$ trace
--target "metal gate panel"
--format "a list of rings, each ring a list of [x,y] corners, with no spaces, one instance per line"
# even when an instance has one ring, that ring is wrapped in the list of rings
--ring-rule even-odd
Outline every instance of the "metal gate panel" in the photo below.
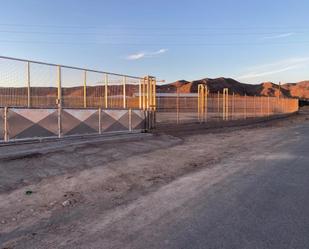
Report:
[[[132,113],[131,120],[132,130],[140,130],[145,128],[145,115],[144,111],[138,110],[133,110]]]
[[[57,125],[58,127],[57,118],[57,109],[28,109],[8,108],[7,118],[8,138],[11,139],[24,139],[29,138],[48,137],[52,137],[57,135]]]
[[[62,135],[66,136],[67,135],[77,135],[94,134],[99,132],[99,112],[98,110],[86,109],[63,109],[61,115],[61,127]]]
[[[127,110],[103,110],[102,113],[102,130],[103,132],[122,131],[128,131],[129,129],[129,111]]]

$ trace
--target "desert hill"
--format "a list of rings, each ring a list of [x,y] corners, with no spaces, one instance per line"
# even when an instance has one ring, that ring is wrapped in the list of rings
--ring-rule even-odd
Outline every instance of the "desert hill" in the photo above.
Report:
[[[228,88],[230,93],[235,93],[236,95],[261,96],[277,96],[293,97],[303,99],[309,99],[309,81],[305,81],[297,83],[287,83],[280,86],[271,82],[266,82],[259,84],[252,84],[242,83],[230,78],[222,78],[212,79],[208,78],[192,81],[180,80],[169,84],[157,85],[157,93],[175,93],[179,90],[179,93],[197,93],[199,84],[207,85],[208,89],[212,93],[222,92],[224,88]],[[19,88],[7,87],[0,87],[0,96],[6,95],[11,96],[27,96],[27,88],[23,87]],[[57,96],[57,89],[53,87],[31,87],[31,95],[36,96]],[[97,97],[104,96],[105,89],[103,85],[99,85],[95,86],[87,86],[87,96],[92,97]],[[68,87],[62,89],[63,96],[82,97],[84,89],[83,87]],[[108,96],[122,95],[123,93],[122,85],[108,85]],[[126,87],[126,92],[127,96],[135,96],[139,91],[139,86],[137,85],[128,84]]]
[[[230,78],[220,78],[212,79],[206,78],[201,80],[189,81],[181,80],[176,82],[164,85],[158,86],[157,87],[159,93],[175,93],[178,89],[179,93],[197,93],[198,85],[201,84],[207,85],[208,88],[211,93],[221,92],[225,88],[229,89],[230,93],[234,93],[238,95],[242,95],[246,94],[250,96],[276,96],[295,97],[305,99],[309,99],[309,81],[305,81],[297,83],[290,83],[284,84],[280,86],[271,82],[264,82],[256,85],[252,84],[242,83]]]

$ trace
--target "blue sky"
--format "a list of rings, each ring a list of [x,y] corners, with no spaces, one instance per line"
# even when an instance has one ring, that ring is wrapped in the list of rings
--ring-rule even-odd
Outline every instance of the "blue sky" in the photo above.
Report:
[[[174,1],[116,0],[49,0],[1,0],[0,31],[0,55],[30,59],[90,68],[141,76],[149,74],[169,82],[181,79],[193,80],[208,77],[233,77],[243,82],[258,83],[263,81],[284,82],[295,82],[309,78],[309,31],[308,18],[309,0],[259,0],[254,1],[246,0],[189,0]]]

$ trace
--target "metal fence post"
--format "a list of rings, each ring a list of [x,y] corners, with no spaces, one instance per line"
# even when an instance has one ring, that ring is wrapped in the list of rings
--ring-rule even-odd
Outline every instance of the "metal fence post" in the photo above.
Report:
[[[263,117],[263,97],[262,96],[258,97],[260,98],[260,107],[261,117]]]
[[[204,90],[205,92],[205,99],[204,103],[205,111],[204,109],[205,117],[205,122],[209,121],[208,120],[208,88],[206,85]]]
[[[177,113],[176,112],[177,118],[177,124],[179,124],[179,90],[177,87],[177,91],[176,104],[176,111]]]
[[[84,92],[83,90],[84,94],[84,102],[83,100],[84,104],[84,108],[87,108],[87,72],[88,71],[84,70]]]
[[[102,132],[102,119],[101,121],[102,117],[102,112],[101,107],[98,109],[99,115],[98,119],[99,117],[99,133],[101,136]]]
[[[153,101],[152,106],[153,104],[153,109],[155,112],[156,108],[156,79],[157,78],[153,77]]]
[[[232,121],[234,119],[235,111],[235,94],[233,91],[232,100],[232,116],[231,114],[232,117]]]
[[[248,118],[247,117],[247,97],[245,93],[244,100],[244,119]]]
[[[256,117],[256,97],[254,94],[253,99],[254,104],[253,102],[254,106],[254,108],[253,106],[254,110],[254,117]]]
[[[108,74],[105,74],[105,78],[104,76],[105,80],[104,78],[105,84],[105,107],[107,110],[108,106]]]
[[[141,86],[142,83],[140,78],[139,83],[139,109],[142,109],[142,84]]]
[[[129,114],[129,131],[132,131],[132,109],[131,108],[128,110]]]
[[[9,138],[8,131],[8,116],[7,118],[8,112],[8,107],[4,107],[4,128],[3,126],[4,130],[4,141],[7,142],[8,142]]]
[[[218,91],[217,96],[217,115],[220,120],[220,91]]]
[[[57,100],[58,108],[58,137],[60,138],[62,137],[61,120],[62,104],[62,94],[61,77],[61,67],[59,66],[57,66],[58,76],[58,102]]]
[[[223,120],[228,120],[228,88],[224,88],[223,91]]]
[[[31,106],[31,84],[30,81],[31,83],[30,79],[31,81],[30,77],[30,63],[28,60],[27,65],[27,105],[29,109]]]
[[[125,110],[126,106],[126,78],[127,77],[123,76],[123,107]]]
[[[269,101],[270,99],[268,95],[267,100],[267,115],[269,118],[270,114],[270,105]]]
[[[147,109],[146,108],[146,78],[144,77],[142,85],[142,90],[143,94],[141,95],[143,95],[142,99],[143,103],[143,110]]]
[[[205,106],[204,108],[205,94],[205,88],[203,84],[199,84],[198,87],[198,120],[200,123],[203,122],[204,116]]]

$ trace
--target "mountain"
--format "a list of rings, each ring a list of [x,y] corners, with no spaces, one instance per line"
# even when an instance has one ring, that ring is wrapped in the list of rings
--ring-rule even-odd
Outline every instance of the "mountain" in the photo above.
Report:
[[[218,91],[222,92],[224,88],[228,88],[230,93],[235,93],[236,95],[263,96],[277,96],[293,97],[309,99],[309,81],[305,81],[298,83],[290,83],[284,84],[280,86],[271,82],[265,82],[258,84],[252,84],[242,83],[230,78],[218,78],[214,79],[206,78],[201,80],[189,81],[181,80],[169,84],[157,86],[157,93],[176,93],[178,89],[179,93],[198,93],[198,85],[202,84],[207,86],[210,93],[217,93]]]
[[[287,91],[288,91],[291,97],[296,97],[302,99],[309,99],[309,81],[301,81],[303,82],[295,83],[288,83],[283,85],[282,87]]]
[[[309,81],[304,81],[297,83],[288,83],[280,86],[271,82],[265,82],[258,84],[252,84],[242,83],[230,78],[225,78],[221,77],[221,78],[212,79],[208,78],[192,81],[180,80],[169,84],[161,85],[157,85],[156,89],[158,93],[176,93],[178,89],[179,93],[197,93],[199,84],[207,85],[208,89],[212,93],[222,92],[224,88],[228,88],[230,94],[235,93],[236,95],[261,96],[277,96],[293,97],[303,99],[309,99]],[[27,88],[23,87],[18,88],[10,87],[0,87],[0,96],[27,96]],[[31,87],[31,96],[57,96],[57,88],[51,87]],[[62,91],[63,96],[82,97],[83,95],[84,88],[80,86],[81,87],[71,87],[63,88]],[[99,85],[95,86],[87,86],[87,96],[92,97],[97,97],[104,96],[105,89],[103,85]],[[107,90],[108,92],[108,96],[123,95],[123,89],[121,84],[118,85],[109,85]],[[126,96],[135,96],[139,91],[139,85],[126,84]]]

